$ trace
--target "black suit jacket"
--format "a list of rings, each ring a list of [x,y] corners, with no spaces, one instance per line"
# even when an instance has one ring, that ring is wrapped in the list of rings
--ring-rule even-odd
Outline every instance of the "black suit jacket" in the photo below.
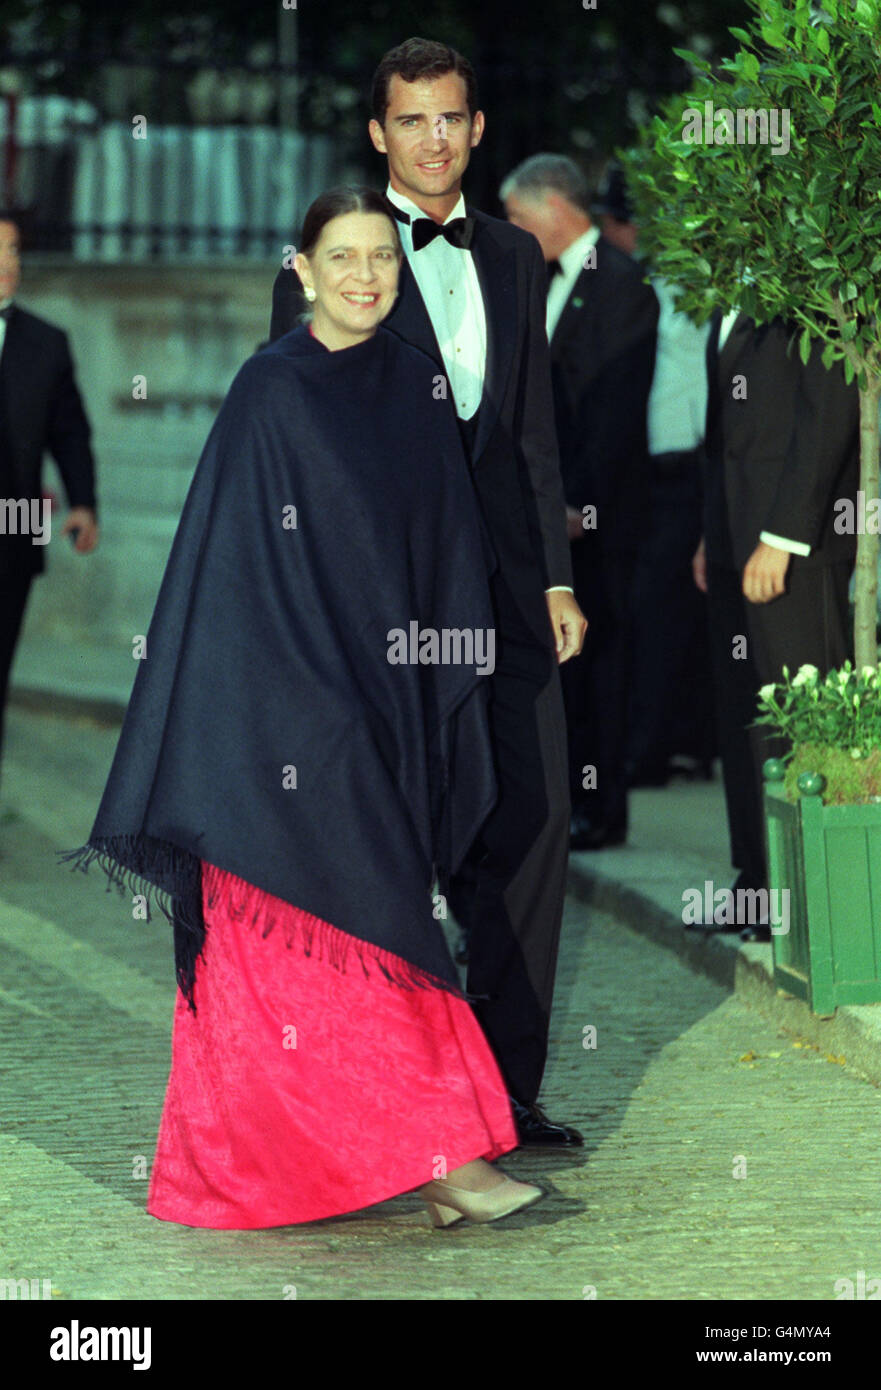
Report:
[[[646,413],[654,366],[659,305],[652,287],[645,283],[642,266],[601,236],[596,244],[596,266],[582,269],[552,334],[550,346],[555,413],[566,502],[579,510],[587,503],[597,506],[596,539],[602,547],[635,549],[641,538],[648,489]]]
[[[809,557],[793,556],[793,565],[824,565],[852,558],[856,545],[856,536],[835,533],[834,502],[841,497],[855,498],[859,480],[859,403],[856,383],[847,386],[840,362],[828,370],[821,364],[822,344],[814,341],[807,366],[801,363],[796,338],[799,330],[780,319],[758,327],[742,313],[735,322],[720,353],[718,348],[721,313],[715,314],[707,347],[709,381],[704,482],[705,537],[708,561],[742,570],[764,531],[812,546]]]
[[[41,476],[44,453],[48,450],[58,465],[70,507],[86,506],[96,510],[94,461],[90,443],[90,427],[75,380],[73,364],[65,332],[13,304],[7,324],[0,365],[0,490],[5,498],[40,498],[42,488]],[[19,546],[16,561],[38,573],[45,569],[45,546],[29,544]],[[0,537],[4,549],[12,538]]]
[[[545,330],[546,272],[537,240],[517,227],[468,207],[476,225],[471,250],[483,295],[487,321],[487,357],[484,390],[472,460],[474,483],[503,576],[527,621],[545,645],[551,640],[544,590],[555,585],[573,585],[553,411],[547,338]],[[445,374],[442,353],[420,292],[406,258],[400,272],[398,299],[382,325],[428,354]],[[270,337],[274,340],[294,327],[306,306],[295,271],[283,268],[275,279]]]

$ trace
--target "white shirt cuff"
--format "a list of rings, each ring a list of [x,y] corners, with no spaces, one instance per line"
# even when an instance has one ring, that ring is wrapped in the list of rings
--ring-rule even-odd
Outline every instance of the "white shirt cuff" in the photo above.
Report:
[[[546,593],[564,591],[574,594],[574,589],[568,586],[553,586],[545,591]]]
[[[759,536],[761,541],[776,548],[784,550],[797,555],[805,557],[811,553],[811,547],[807,544],[780,537],[772,533],[762,531]]]

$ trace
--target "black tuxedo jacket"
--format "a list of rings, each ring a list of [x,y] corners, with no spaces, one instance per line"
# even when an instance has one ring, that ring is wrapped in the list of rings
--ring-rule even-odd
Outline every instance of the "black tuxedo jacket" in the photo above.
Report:
[[[834,531],[834,502],[841,497],[856,498],[859,478],[859,404],[856,383],[847,386],[840,362],[827,371],[821,362],[822,343],[813,343],[809,362],[803,366],[798,352],[797,329],[779,319],[758,327],[744,314],[739,315],[719,353],[721,314],[716,312],[706,348],[709,380],[704,479],[705,537],[708,561],[742,570],[764,531],[812,546],[809,557],[793,556],[793,565],[824,565],[846,560],[855,553],[856,537]]]
[[[517,227],[468,207],[476,225],[471,250],[483,295],[487,321],[487,357],[484,390],[471,464],[476,489],[503,576],[530,624],[545,645],[551,636],[543,590],[556,585],[573,585],[554,421],[547,339],[545,330],[546,272],[537,240]],[[398,298],[382,325],[425,352],[445,374],[443,358],[422,296],[406,259],[401,266]],[[275,279],[270,336],[273,340],[294,328],[306,305],[296,272],[283,268]]]
[[[40,498],[43,455],[48,449],[58,466],[70,506],[86,506],[96,510],[94,461],[90,444],[91,431],[76,383],[66,333],[14,304],[7,322],[0,364],[0,491],[5,498]],[[45,569],[45,547],[28,543],[20,547],[16,560],[38,574]],[[0,537],[0,545],[5,549],[11,538]]]
[[[654,366],[659,305],[653,289],[645,282],[642,266],[601,236],[596,244],[596,265],[581,270],[552,335],[550,346],[555,413],[566,502],[579,510],[587,503],[597,506],[596,538],[601,547],[635,549],[641,537],[647,491],[646,413]]]

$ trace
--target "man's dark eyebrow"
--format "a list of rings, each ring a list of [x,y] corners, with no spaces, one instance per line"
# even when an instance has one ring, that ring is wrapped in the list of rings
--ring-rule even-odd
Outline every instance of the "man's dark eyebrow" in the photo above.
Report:
[[[393,118],[394,122],[416,119],[424,118],[424,113],[420,112],[402,114]],[[457,116],[465,116],[466,113],[464,109],[460,109],[439,113],[446,119]]]

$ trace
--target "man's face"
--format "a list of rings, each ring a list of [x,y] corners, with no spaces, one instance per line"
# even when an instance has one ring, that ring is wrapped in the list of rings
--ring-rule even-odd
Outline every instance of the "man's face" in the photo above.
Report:
[[[554,199],[548,195],[533,197],[512,193],[504,200],[507,217],[510,222],[535,236],[539,242],[545,261],[555,260],[562,250],[558,228],[558,212]]]
[[[484,121],[482,112],[476,112],[472,122],[467,108],[465,80],[453,71],[436,78],[405,82],[396,72],[389,82],[389,102],[383,127],[375,119],[369,123],[369,132],[375,148],[388,156],[389,177],[392,188],[415,201],[448,198],[459,193],[462,178],[469,161],[471,148],[476,147],[483,135]]]
[[[20,276],[20,236],[17,226],[12,222],[0,221],[0,299],[12,298],[18,287]]]

